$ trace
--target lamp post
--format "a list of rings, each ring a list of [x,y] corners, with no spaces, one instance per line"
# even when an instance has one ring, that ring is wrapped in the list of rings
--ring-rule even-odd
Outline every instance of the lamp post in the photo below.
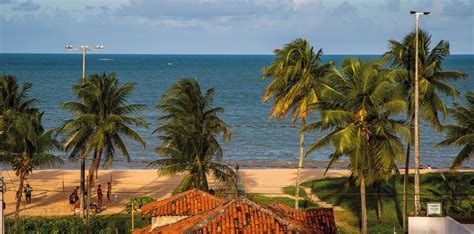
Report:
[[[86,52],[89,51],[99,51],[103,49],[105,47],[102,45],[97,45],[93,48],[89,48],[89,46],[87,45],[82,45],[78,48],[74,48],[73,46],[69,45],[65,45],[65,49],[69,51],[77,51],[81,50],[82,52],[82,81],[85,81],[86,77]],[[85,200],[85,163],[86,157],[82,154],[81,161],[81,169],[80,176],[81,174],[80,193],[80,216],[84,218],[84,206],[87,204],[84,204]]]
[[[419,216],[420,208],[420,198],[419,194],[420,190],[420,183],[419,172],[420,167],[419,144],[419,90],[418,77],[419,69],[418,65],[419,61],[419,40],[418,36],[419,26],[419,15],[427,15],[431,12],[424,12],[410,11],[410,15],[411,14],[415,15],[416,19],[415,45],[415,67],[414,90],[414,150],[415,172],[414,200],[415,210],[415,216]]]
[[[86,52],[89,51],[99,51],[103,49],[105,47],[102,45],[97,45],[93,48],[89,48],[89,46],[87,45],[82,45],[78,48],[74,48],[73,46],[69,45],[65,45],[65,49],[69,51],[77,51],[81,50],[82,52],[82,63],[83,61],[82,68],[82,79],[84,82],[86,75]]]

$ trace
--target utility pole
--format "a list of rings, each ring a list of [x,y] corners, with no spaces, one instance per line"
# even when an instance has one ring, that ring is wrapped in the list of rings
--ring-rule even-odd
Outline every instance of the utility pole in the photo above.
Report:
[[[105,47],[102,45],[97,45],[93,48],[89,48],[89,46],[87,45],[82,45],[78,48],[74,48],[74,47],[70,45],[66,45],[65,48],[66,50],[71,51],[82,51],[82,80],[83,82],[86,78],[86,57],[87,51],[99,51],[103,49]]]
[[[415,68],[414,91],[414,150],[415,172],[414,200],[415,212],[415,216],[419,216],[420,212],[420,178],[419,171],[420,167],[419,144],[419,71],[419,67],[418,63],[419,57],[419,15],[428,15],[430,12],[422,12],[410,11],[410,14],[414,14],[416,17],[415,47]]]
[[[86,58],[87,46],[81,46],[82,52],[82,81],[86,80],[85,79],[86,69]]]

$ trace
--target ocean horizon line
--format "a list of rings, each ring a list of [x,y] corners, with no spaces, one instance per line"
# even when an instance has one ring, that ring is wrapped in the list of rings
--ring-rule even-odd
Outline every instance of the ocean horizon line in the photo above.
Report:
[[[197,56],[201,55],[206,56],[275,56],[271,53],[265,54],[261,54],[257,53],[253,54],[249,53],[249,54],[244,53],[240,54],[230,53],[106,53],[90,51],[89,50],[88,55],[93,55],[97,54],[104,55],[168,55],[191,56]],[[43,52],[0,52],[0,54],[13,54],[34,55],[52,55],[56,54],[59,55],[76,54],[80,54],[80,50],[79,52],[47,52],[49,53]],[[346,54],[338,53],[324,54],[324,56],[380,56],[384,53],[378,54],[370,53],[364,54],[366,53],[350,53]],[[469,54],[453,53],[449,55],[473,56],[474,54]]]

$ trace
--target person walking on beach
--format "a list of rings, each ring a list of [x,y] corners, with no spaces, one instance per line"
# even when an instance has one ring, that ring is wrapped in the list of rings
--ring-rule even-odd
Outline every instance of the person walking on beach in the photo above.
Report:
[[[103,196],[101,185],[99,184],[97,189],[98,203],[98,207],[100,208],[102,206]]]
[[[74,210],[74,207],[76,203],[76,200],[74,192],[72,192],[69,197],[69,203],[71,206],[71,210]]]
[[[78,186],[73,190],[73,194],[74,196],[75,202],[79,201],[79,197],[78,193],[79,189],[79,186]]]
[[[109,182],[107,182],[107,199],[109,203],[111,200],[111,183]]]
[[[29,184],[27,184],[24,190],[25,196],[26,197],[26,201],[28,204],[31,203],[31,197],[33,189],[32,188]]]

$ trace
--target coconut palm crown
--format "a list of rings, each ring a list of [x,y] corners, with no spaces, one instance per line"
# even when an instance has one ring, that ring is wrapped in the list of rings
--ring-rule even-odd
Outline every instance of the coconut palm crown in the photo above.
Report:
[[[148,127],[148,124],[141,118],[135,116],[135,114],[146,109],[146,106],[141,104],[131,104],[127,102],[135,88],[135,84],[127,83],[120,85],[115,73],[92,74],[87,80],[73,87],[76,97],[81,101],[63,103],[62,107],[77,117],[76,118],[65,122],[64,129],[69,134],[65,145],[67,150],[70,151],[70,158],[82,157],[82,149],[86,149],[88,153],[97,150],[102,151],[104,157],[104,166],[110,166],[116,156],[116,150],[118,149],[126,160],[130,161],[131,157],[122,136],[124,136],[145,146],[144,138],[131,127]]]
[[[157,107],[164,115],[158,118],[158,123],[163,124],[154,131],[158,135],[162,142],[155,150],[162,158],[150,163],[150,166],[159,166],[159,173],[162,175],[177,175],[185,173],[185,177],[173,193],[178,193],[193,188],[209,191],[208,175],[212,175],[217,181],[222,182],[232,188],[235,184],[235,173],[230,167],[221,163],[223,151],[218,139],[218,135],[222,135],[224,142],[230,140],[231,132],[229,126],[218,116],[225,111],[222,107],[213,107],[212,104],[214,97],[214,89],[209,89],[203,94],[198,82],[194,79],[189,78],[185,78],[172,86],[163,96]]]
[[[17,79],[14,75],[0,75],[0,116],[8,110],[11,110],[23,113],[33,113],[38,111],[35,107],[37,100],[33,98],[28,98],[28,92],[32,87],[32,83],[24,83],[20,90]]]
[[[456,97],[460,94],[458,90],[448,84],[448,82],[467,77],[467,75],[463,72],[452,70],[444,70],[442,66],[443,61],[449,56],[449,42],[444,40],[439,41],[433,48],[430,48],[431,44],[431,35],[423,30],[419,30],[419,78],[420,106],[423,119],[427,121],[434,127],[439,130],[441,126],[441,118],[438,113],[442,113],[443,118],[447,115],[448,109],[439,94],[443,94],[452,97]],[[413,98],[415,63],[415,32],[412,32],[404,37],[402,41],[389,40],[389,50],[383,56],[385,60],[390,61],[392,67],[402,68],[408,71],[407,75],[400,77],[399,82],[404,89],[408,102],[407,115],[411,116],[413,112]]]

